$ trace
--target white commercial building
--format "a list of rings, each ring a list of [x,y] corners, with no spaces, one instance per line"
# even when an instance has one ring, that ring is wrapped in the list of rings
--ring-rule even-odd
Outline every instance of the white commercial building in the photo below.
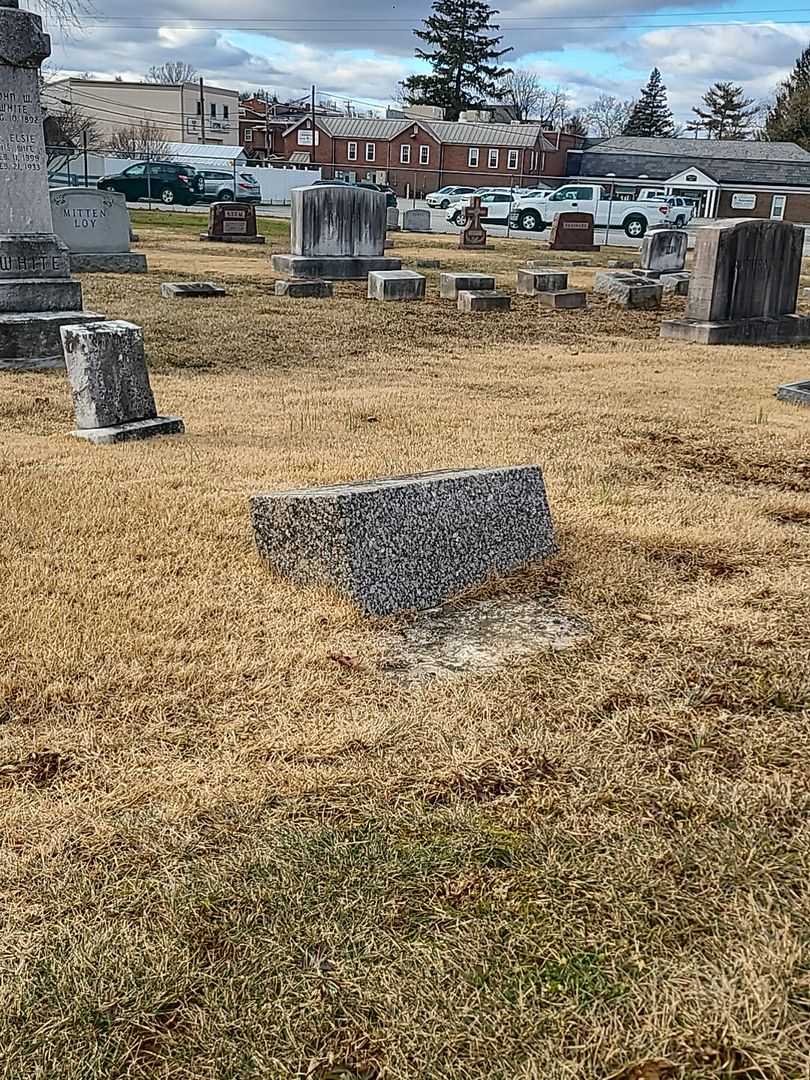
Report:
[[[148,122],[155,127],[168,142],[237,146],[239,142],[239,100],[237,91],[205,85],[201,89],[199,83],[170,84],[142,83],[73,78],[62,78],[48,83],[43,90],[43,104],[56,115],[68,105],[95,121],[102,140],[118,131]]]

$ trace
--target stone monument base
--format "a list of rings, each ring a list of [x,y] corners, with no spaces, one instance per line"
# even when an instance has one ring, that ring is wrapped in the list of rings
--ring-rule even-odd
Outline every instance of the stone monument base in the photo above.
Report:
[[[213,235],[209,233],[201,233],[199,237],[200,241],[205,241],[221,243],[263,245],[266,241],[265,236],[237,235],[231,234],[217,235]]]
[[[810,380],[789,384],[784,384],[778,387],[776,394],[777,399],[788,403],[810,407]]]
[[[60,332],[61,326],[100,321],[104,316],[94,312],[62,310],[58,311],[20,312],[0,315],[0,369],[21,371],[65,368]]]
[[[145,255],[129,252],[119,252],[115,253],[70,253],[70,269],[72,273],[145,273],[148,269]]]
[[[0,314],[43,312],[76,311],[82,309],[82,295],[81,284],[68,278],[58,279],[17,279],[0,282]]]
[[[270,263],[273,271],[288,278],[322,278],[328,280],[365,280],[371,271],[395,271],[401,269],[401,259],[382,256],[348,256],[344,257],[326,256],[301,256],[289,254],[273,255]]]
[[[787,343],[810,340],[810,316],[786,314],[775,318],[755,318],[726,322],[714,322],[689,319],[668,320],[662,323],[661,338],[704,344],[741,344],[750,345]]]
[[[183,434],[185,430],[183,420],[178,417],[159,417],[149,419],[126,422],[116,426],[88,429],[76,429],[70,433],[72,437],[88,441],[96,445],[110,445],[135,440],[141,440],[153,437],[177,434]]]

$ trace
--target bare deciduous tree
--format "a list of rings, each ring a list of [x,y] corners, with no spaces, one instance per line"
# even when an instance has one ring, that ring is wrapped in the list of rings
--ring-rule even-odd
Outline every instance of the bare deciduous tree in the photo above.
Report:
[[[121,128],[113,134],[109,140],[109,148],[119,156],[134,157],[148,157],[152,159],[166,158],[169,154],[169,141],[164,130],[150,121],[146,120],[139,124]]]
[[[568,94],[559,86],[552,88],[545,86],[534,72],[528,69],[518,69],[507,75],[502,84],[500,99],[513,108],[516,114],[515,118],[522,121],[533,119],[540,121],[545,128],[552,130],[562,126],[568,113]]]
[[[85,114],[79,107],[72,103],[66,102],[47,108],[48,115],[53,118],[67,144],[79,147],[83,146],[85,137],[88,149],[93,149],[101,145],[100,133],[97,121],[92,117]]]
[[[30,6],[36,13],[41,14],[46,21],[51,21],[59,26],[63,30],[80,25],[82,17],[92,13],[92,0],[33,0]]]
[[[597,136],[607,138],[620,135],[627,124],[634,105],[632,100],[622,100],[610,94],[602,92],[585,112],[589,128]]]
[[[146,76],[146,81],[150,83],[169,84],[175,85],[193,81],[197,75],[197,71],[192,64],[181,60],[169,60],[158,66],[152,66]]]

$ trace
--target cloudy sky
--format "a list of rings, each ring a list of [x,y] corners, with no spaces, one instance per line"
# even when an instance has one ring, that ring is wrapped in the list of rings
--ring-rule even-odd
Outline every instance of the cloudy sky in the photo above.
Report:
[[[323,93],[375,104],[390,102],[398,81],[421,67],[414,57],[413,27],[430,9],[426,0],[404,6],[390,0],[243,0],[238,4],[224,4],[219,0],[149,0],[135,6],[130,0],[91,0],[95,6],[80,28],[67,34],[50,25],[54,41],[52,68],[69,73],[90,72],[99,77],[140,78],[150,66],[172,58],[190,61],[210,83],[241,89],[263,87],[284,97],[302,96],[314,82]],[[499,17],[505,45],[513,46],[509,64],[533,69],[549,86],[561,85],[570,93],[573,107],[586,106],[601,90],[624,97],[634,96],[654,64],[662,70],[676,116],[684,120],[704,89],[717,79],[740,82],[755,99],[766,99],[810,40],[806,10],[795,7],[756,7],[763,0],[687,0],[666,4],[653,0],[618,0],[615,15],[605,15],[605,5],[591,0],[511,0],[502,4]]]

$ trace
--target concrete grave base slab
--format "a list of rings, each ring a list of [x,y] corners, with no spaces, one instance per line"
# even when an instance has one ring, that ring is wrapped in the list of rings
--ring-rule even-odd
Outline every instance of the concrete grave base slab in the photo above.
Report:
[[[330,298],[334,295],[334,288],[333,283],[318,279],[302,279],[290,281],[276,281],[274,290],[276,296],[284,296],[295,299],[302,298],[315,298],[319,299]]]
[[[97,312],[77,311],[29,312],[0,315],[0,369],[22,371],[60,369],[65,367],[60,332],[62,326],[102,321],[104,317]]]
[[[381,668],[392,677],[407,683],[430,679],[448,679],[476,673],[487,674],[529,658],[542,651],[569,648],[587,639],[590,631],[584,621],[568,613],[551,593],[528,597],[505,596],[475,602],[454,604],[416,613],[407,625],[385,635],[391,641]]]
[[[539,305],[557,310],[585,308],[587,303],[586,294],[583,290],[571,289],[565,289],[556,291],[538,292],[537,297]]]
[[[441,261],[437,259],[417,259],[416,264],[417,269],[439,269],[441,266]]]
[[[130,252],[118,253],[70,253],[70,266],[71,272],[78,273],[144,273],[148,271],[146,256],[141,254]]]
[[[778,387],[776,394],[777,399],[788,403],[810,407],[810,380],[789,384],[784,384]]]
[[[606,286],[603,291],[609,301],[626,308],[641,310],[651,310],[660,308],[664,288],[658,283],[650,283],[636,279],[631,281],[625,280],[616,275]]]
[[[255,236],[224,234],[225,235],[212,235],[208,233],[201,233],[198,238],[202,241],[206,241],[216,243],[264,245],[267,239],[263,236]]]
[[[174,283],[168,282],[160,284],[161,297],[172,299],[218,297],[226,295],[226,289],[211,282],[188,282]]]
[[[274,272],[286,277],[299,278],[324,278],[328,280],[364,280],[371,271],[393,271],[401,269],[401,260],[384,256],[302,256],[288,254],[271,256],[271,266]]]
[[[810,341],[810,316],[795,314],[787,314],[776,318],[758,318],[727,322],[713,322],[688,319],[669,320],[662,323],[661,338],[703,344],[747,344],[751,345],[778,344],[803,341]]]
[[[74,311],[82,309],[82,288],[79,282],[65,278],[63,279],[16,279],[0,283],[0,312],[9,313]]]
[[[463,313],[496,311],[500,310],[511,311],[511,296],[507,293],[493,290],[476,291],[468,290],[459,291],[457,301],[458,311]]]
[[[368,276],[368,298],[383,301],[397,301],[424,300],[426,291],[426,280],[424,276],[414,271],[408,270],[397,270],[393,271],[371,271]]]
[[[542,292],[565,290],[568,286],[568,274],[554,269],[531,267],[517,270],[517,291],[518,295],[534,296]]]
[[[490,275],[467,273],[451,273],[445,272],[440,275],[440,295],[442,299],[457,300],[460,291],[491,291],[495,289],[495,277]]]
[[[184,433],[184,423],[180,417],[166,417],[158,416],[151,419],[132,421],[109,427],[90,429],[77,429],[69,433],[72,437],[93,443],[95,445],[110,445],[130,441]]]
[[[250,499],[251,518],[258,551],[275,572],[302,585],[329,586],[354,602],[365,614],[383,616],[441,605],[464,590],[547,558],[557,552],[541,469],[534,466],[439,471],[307,489],[257,494]]]

